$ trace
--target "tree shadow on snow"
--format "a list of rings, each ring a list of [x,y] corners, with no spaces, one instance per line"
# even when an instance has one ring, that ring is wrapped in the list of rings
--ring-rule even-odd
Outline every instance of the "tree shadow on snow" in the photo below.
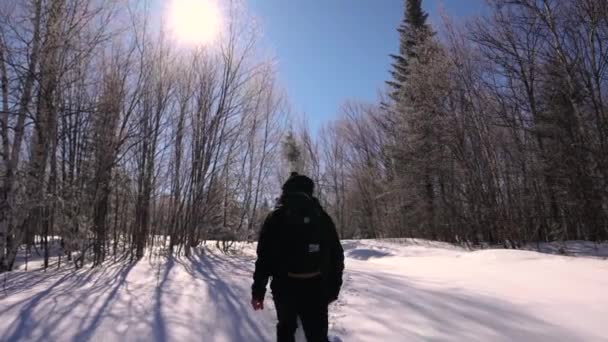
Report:
[[[200,279],[208,286],[208,300],[216,306],[215,312],[208,312],[207,315],[215,315],[215,321],[216,325],[207,327],[211,332],[220,330],[225,333],[229,333],[225,340],[232,341],[265,341],[269,332],[261,330],[259,322],[254,320],[249,301],[251,294],[247,291],[248,287],[238,286],[235,280],[240,278],[249,280],[252,273],[253,258],[234,255],[229,257],[217,254],[211,249],[196,249],[188,262],[182,264],[192,277]],[[222,325],[226,326],[225,330],[218,328]]]
[[[107,310],[114,302],[119,289],[124,285],[128,274],[135,265],[134,263],[117,266],[102,267],[94,270],[63,271],[46,273],[38,272],[28,272],[30,275],[22,274],[18,275],[13,286],[8,294],[16,294],[30,289],[35,285],[47,281],[52,283],[43,290],[28,298],[3,307],[0,316],[2,316],[16,307],[21,307],[17,316],[0,339],[4,341],[45,341],[52,340],[53,336],[65,319],[73,319],[72,311],[76,306],[93,308],[97,307],[98,301],[102,301],[98,310],[85,313],[85,317],[71,323],[81,325],[78,334],[74,337],[74,341],[84,341],[90,339]],[[22,288],[18,287],[21,283],[29,285]]]
[[[350,291],[352,295],[366,298],[366,306],[349,308],[357,311],[358,321],[384,327],[389,334],[400,332],[403,336],[403,340],[430,341],[579,341],[584,339],[570,331],[527,313],[524,308],[502,300],[481,294],[465,292],[461,289],[446,289],[443,285],[441,291],[432,289],[433,284],[417,284],[397,275],[364,273],[355,271],[349,271],[359,290]],[[380,338],[378,331],[370,328],[363,324],[358,330],[357,340],[371,341]]]
[[[108,293],[101,306],[95,313],[88,324],[82,328],[74,338],[75,341],[87,341],[91,339],[108,309],[115,301],[120,288],[126,283],[126,279],[129,273],[137,263],[130,263],[122,267],[115,277],[113,283],[108,288],[107,293]]]
[[[153,331],[153,336],[157,342],[161,342],[168,341],[168,336],[166,327],[167,323],[162,311],[163,305],[163,291],[167,286],[169,275],[175,264],[175,260],[174,257],[168,257],[165,263],[165,267],[164,268],[161,276],[159,282],[156,287],[155,292]]]
[[[526,247],[526,249],[547,254],[569,256],[608,259],[608,243],[598,243],[590,241],[566,241],[562,242],[543,243],[535,245],[532,244]]]
[[[391,256],[392,254],[388,252],[374,249],[352,249],[354,250],[349,250],[345,252],[345,256],[351,258],[364,261],[374,258],[379,258]]]

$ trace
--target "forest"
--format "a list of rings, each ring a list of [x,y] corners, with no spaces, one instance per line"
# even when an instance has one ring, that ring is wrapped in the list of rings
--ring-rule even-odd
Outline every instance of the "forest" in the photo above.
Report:
[[[297,159],[298,172],[309,175],[317,184],[316,195],[333,218],[342,239],[419,238],[469,245],[488,245],[518,248],[531,243],[570,240],[606,241],[608,237],[608,4],[606,0],[489,0],[486,13],[459,23],[445,14],[441,23],[432,25],[419,0],[406,0],[398,51],[392,58],[391,76],[375,104],[351,99],[317,133],[289,107],[289,98],[277,80],[276,64],[263,48],[257,23],[240,1],[228,1],[229,23],[216,44],[187,50],[173,43],[169,34],[158,25],[147,0],[0,0],[0,272],[11,270],[20,251],[43,254],[45,268],[52,262],[97,266],[114,257],[142,258],[150,247],[161,246],[164,253],[190,255],[191,248],[211,239],[226,249],[236,241],[254,241],[264,216],[272,209],[290,169],[287,159]]]

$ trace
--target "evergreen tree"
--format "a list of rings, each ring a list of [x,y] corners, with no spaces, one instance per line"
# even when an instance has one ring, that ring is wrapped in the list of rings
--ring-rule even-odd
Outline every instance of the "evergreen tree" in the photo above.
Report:
[[[428,15],[422,8],[422,0],[406,0],[404,20],[398,29],[400,36],[400,45],[399,54],[390,56],[395,60],[392,66],[392,80],[386,82],[390,85],[389,103],[381,105],[385,111],[384,125],[388,138],[388,148],[391,152],[391,173],[387,181],[393,189],[400,189],[394,193],[398,210],[403,216],[400,220],[401,224],[412,226],[424,226],[430,231],[435,231],[435,189],[433,172],[429,158],[438,138],[434,131],[436,116],[428,111],[428,107],[423,104],[428,100],[430,95],[427,91],[421,92],[417,84],[409,84],[413,74],[420,79],[420,75],[431,74],[430,66],[440,49],[432,39],[434,34],[427,21]]]
[[[400,90],[406,80],[408,72],[408,61],[416,57],[415,47],[420,42],[433,35],[431,28],[427,23],[428,14],[422,8],[422,0],[405,0],[405,13],[403,21],[397,30],[400,35],[400,45],[399,54],[394,54],[390,56],[394,61],[392,65],[392,80],[386,82],[390,87],[391,91],[389,95],[394,102],[399,102]]]
[[[303,162],[301,149],[295,136],[293,131],[289,131],[283,143],[283,155],[289,166],[290,172],[303,172]]]

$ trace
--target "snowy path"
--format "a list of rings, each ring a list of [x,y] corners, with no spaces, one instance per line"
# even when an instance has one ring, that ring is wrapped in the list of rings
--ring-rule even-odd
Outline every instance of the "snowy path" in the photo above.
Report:
[[[356,341],[608,341],[608,261],[588,258],[571,258],[520,251],[489,251],[467,252],[439,244],[403,246],[389,243],[346,241],[347,270],[342,298],[331,309],[331,332],[347,342]],[[97,271],[82,270],[77,273],[14,272],[9,275],[0,294],[0,341],[273,341],[275,318],[271,300],[266,300],[267,310],[255,314],[249,306],[253,251],[250,245],[238,256],[227,256],[210,249],[195,255],[192,259],[145,259],[134,265],[116,264]]]

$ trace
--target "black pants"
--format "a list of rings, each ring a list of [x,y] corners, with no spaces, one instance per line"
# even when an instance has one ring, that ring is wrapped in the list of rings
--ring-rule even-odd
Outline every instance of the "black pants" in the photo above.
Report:
[[[308,342],[328,342],[328,305],[326,292],[323,286],[320,278],[308,279],[295,279],[288,278],[284,279],[274,279],[272,286],[274,303],[277,311],[278,324],[277,325],[277,342],[291,342],[295,341],[295,332],[297,328],[297,318],[299,317],[302,324],[305,335]]]

